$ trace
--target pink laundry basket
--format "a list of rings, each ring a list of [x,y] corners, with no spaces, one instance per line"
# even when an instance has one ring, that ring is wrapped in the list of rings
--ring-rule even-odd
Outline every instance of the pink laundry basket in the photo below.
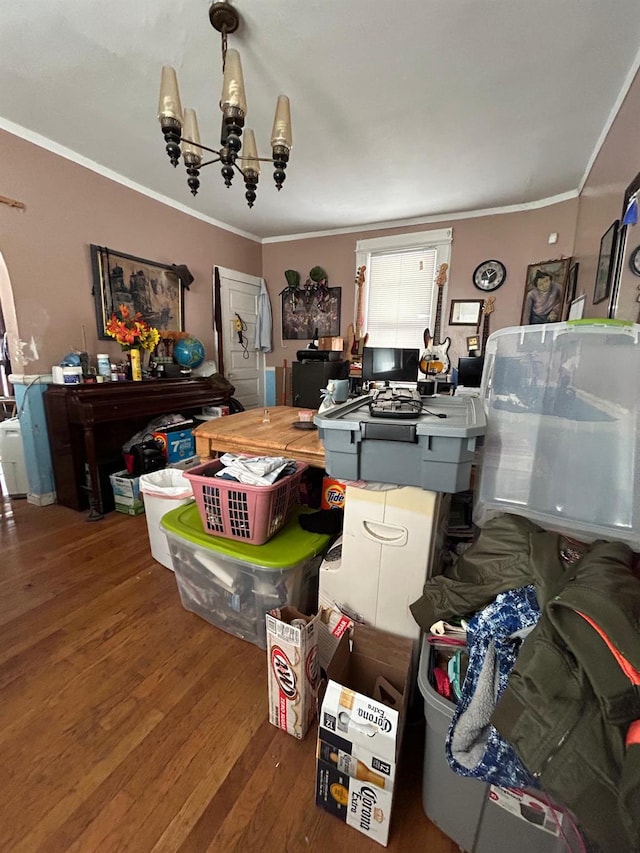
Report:
[[[302,462],[296,462],[296,470],[293,474],[283,477],[270,486],[258,486],[248,485],[214,476],[225,466],[218,460],[211,460],[183,472],[190,481],[205,532],[215,536],[239,540],[258,545],[264,544],[284,525],[294,507],[299,501],[300,480],[308,465]]]

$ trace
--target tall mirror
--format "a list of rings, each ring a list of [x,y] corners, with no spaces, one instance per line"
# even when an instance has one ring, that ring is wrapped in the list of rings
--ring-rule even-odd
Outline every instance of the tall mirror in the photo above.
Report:
[[[609,306],[608,317],[638,323],[640,316],[640,222],[636,225],[623,225],[624,218],[631,200],[637,195],[640,203],[640,172],[626,189],[623,203],[619,236],[617,262]]]

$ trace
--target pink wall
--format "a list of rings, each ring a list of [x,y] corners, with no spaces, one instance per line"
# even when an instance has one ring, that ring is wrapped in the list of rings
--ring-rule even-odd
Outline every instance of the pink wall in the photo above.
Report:
[[[12,351],[14,372],[49,372],[71,348],[82,348],[84,325],[89,353],[104,351],[115,357],[120,351],[117,344],[97,340],[89,244],[95,244],[167,264],[187,264],[195,280],[185,295],[185,328],[204,342],[208,357],[216,358],[212,326],[212,268],[216,264],[259,276],[261,272],[261,245],[184,214],[1,130],[0,182],[3,194],[26,204],[25,212],[0,204],[0,249],[9,270],[25,364]],[[37,356],[31,346],[32,338]]]
[[[426,225],[260,244],[190,217],[1,130],[0,176],[3,194],[27,204],[24,212],[0,204],[0,250],[7,264],[12,284],[24,365],[14,358],[15,371],[46,372],[70,349],[82,346],[82,329],[84,325],[89,352],[104,350],[115,356],[119,351],[117,345],[97,341],[89,247],[92,243],[161,262],[187,264],[196,280],[185,296],[185,327],[205,343],[209,357],[215,357],[212,323],[211,277],[214,264],[265,277],[273,301],[275,350],[266,358],[270,365],[280,365],[285,357],[290,362],[307,341],[281,341],[280,292],[285,286],[284,270],[297,269],[304,280],[312,266],[319,265],[328,271],[330,285],[342,287],[341,335],[353,318],[356,240],[412,231],[453,227],[453,242],[449,284],[443,305],[442,332],[453,337],[452,358],[463,354],[470,327],[447,327],[451,298],[483,298],[470,281],[476,264],[493,257],[507,265],[507,282],[495,293],[496,303],[489,330],[519,324],[526,268],[530,263],[574,255],[580,263],[578,290],[588,293],[587,317],[606,314],[606,303],[591,305],[600,237],[615,218],[620,216],[624,189],[640,169],[640,79],[636,78],[593,166],[581,198],[534,210],[439,222]],[[631,246],[640,242],[640,231],[631,229]],[[627,276],[626,291],[637,286],[636,278]],[[558,243],[549,246],[548,234],[558,232]]]
[[[580,197],[574,253],[580,264],[577,294],[586,293],[585,316],[590,317],[606,316],[608,307],[607,300],[593,306],[593,295],[601,237],[614,220],[621,218],[625,189],[640,171],[640,74],[637,74],[595,160]],[[640,280],[629,272],[625,261],[622,266],[620,310],[616,316],[636,322],[638,318],[638,306],[635,300],[637,286]],[[640,243],[640,225],[629,229],[628,245],[632,248]]]
[[[267,356],[269,365],[281,365],[285,358],[289,364],[295,359],[297,350],[305,347],[309,341],[281,341],[281,311],[279,294],[286,285],[284,274],[285,269],[298,269],[303,282],[313,265],[321,265],[328,273],[330,286],[342,286],[341,334],[346,338],[348,324],[353,321],[355,290],[355,250],[357,240],[408,232],[453,227],[453,239],[449,282],[443,305],[441,332],[452,337],[451,355],[455,364],[458,356],[466,354],[466,336],[473,333],[473,327],[448,326],[450,299],[481,299],[484,295],[472,285],[472,274],[478,263],[493,258],[502,261],[507,269],[507,281],[496,293],[495,313],[490,317],[490,330],[519,324],[527,269],[528,264],[571,255],[578,202],[577,198],[540,209],[435,223],[426,225],[271,243],[263,245],[263,272],[271,297],[274,319],[274,352]],[[556,231],[560,237],[555,245],[548,245],[548,235]]]

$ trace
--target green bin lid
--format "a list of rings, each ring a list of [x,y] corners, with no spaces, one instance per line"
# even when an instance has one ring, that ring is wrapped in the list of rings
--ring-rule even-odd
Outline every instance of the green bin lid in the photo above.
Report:
[[[252,564],[267,569],[282,569],[297,565],[312,557],[325,551],[332,539],[331,535],[307,532],[298,523],[299,514],[315,511],[297,506],[285,526],[263,545],[253,545],[240,540],[211,535],[204,530],[197,504],[192,502],[178,507],[165,514],[161,519],[160,525],[165,531],[200,546],[232,559]]]

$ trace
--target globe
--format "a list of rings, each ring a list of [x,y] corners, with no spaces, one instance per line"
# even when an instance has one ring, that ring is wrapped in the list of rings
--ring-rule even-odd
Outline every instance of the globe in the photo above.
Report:
[[[182,367],[195,368],[201,365],[205,357],[205,349],[201,341],[193,337],[186,337],[176,341],[173,352],[174,360]]]

